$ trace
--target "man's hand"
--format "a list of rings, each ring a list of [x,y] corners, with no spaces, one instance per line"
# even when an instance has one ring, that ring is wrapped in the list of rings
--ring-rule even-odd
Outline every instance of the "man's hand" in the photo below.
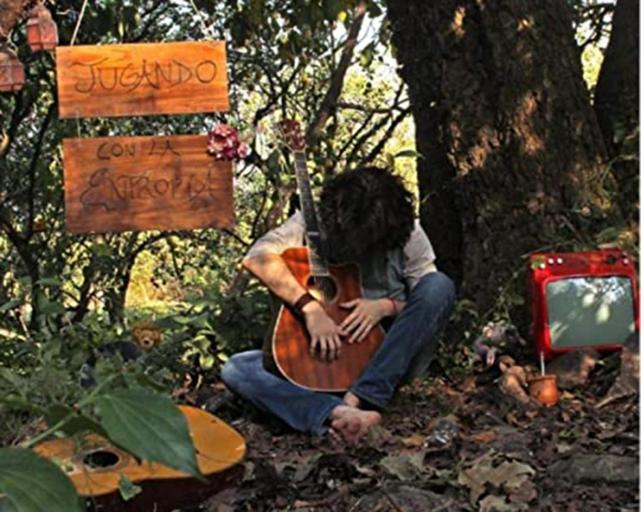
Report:
[[[310,352],[313,356],[319,349],[321,359],[329,361],[337,359],[340,354],[341,344],[340,335],[344,333],[326,312],[320,303],[316,301],[312,301],[303,307],[303,312],[307,329],[311,337]]]
[[[390,313],[389,309],[393,306],[388,299],[369,300],[369,299],[359,298],[339,305],[344,308],[353,308],[353,310],[345,319],[341,324],[340,328],[346,335],[350,333],[349,343],[358,342],[363,341],[372,328],[378,324],[382,318]]]

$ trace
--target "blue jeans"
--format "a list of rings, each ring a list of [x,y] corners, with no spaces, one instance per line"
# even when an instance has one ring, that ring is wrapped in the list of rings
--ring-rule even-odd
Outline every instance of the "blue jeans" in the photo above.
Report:
[[[349,390],[369,405],[382,409],[388,403],[403,377],[423,375],[433,357],[439,335],[451,313],[455,298],[454,284],[445,274],[434,272],[422,277],[410,293],[406,304],[391,326],[378,350],[362,374]],[[311,391],[298,386],[265,370],[262,361],[262,350],[253,350],[237,354],[231,357],[222,370],[222,379],[230,390],[251,402],[256,406],[277,416],[296,430],[320,435],[327,430],[327,420],[332,410],[343,403],[341,398],[331,394]]]

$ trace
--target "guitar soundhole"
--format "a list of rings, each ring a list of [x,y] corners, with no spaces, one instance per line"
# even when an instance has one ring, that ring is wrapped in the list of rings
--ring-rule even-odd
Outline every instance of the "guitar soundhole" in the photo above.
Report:
[[[107,450],[97,450],[86,455],[83,459],[83,463],[91,469],[106,469],[117,465],[120,461],[118,454]]]
[[[307,287],[311,295],[313,296],[322,302],[327,303],[331,303],[335,301],[338,293],[338,288],[333,278],[328,276],[310,276],[307,282]]]

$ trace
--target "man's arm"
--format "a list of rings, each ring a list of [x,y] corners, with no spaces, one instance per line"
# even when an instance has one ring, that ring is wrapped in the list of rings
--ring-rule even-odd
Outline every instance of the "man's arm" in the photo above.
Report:
[[[280,255],[269,253],[262,253],[244,258],[242,262],[243,267],[249,271],[268,287],[272,292],[287,304],[294,305],[299,298],[308,291],[296,280]],[[315,353],[319,348],[321,358],[329,360],[336,359],[340,354],[341,343],[340,338],[342,331],[327,314],[321,304],[317,301],[312,301],[303,306],[302,311],[307,329],[311,337],[310,352]]]
[[[307,291],[304,287],[300,285],[291,272],[280,255],[268,253],[245,257],[242,262],[242,266],[254,275],[262,282],[277,296],[286,303],[292,305]]]

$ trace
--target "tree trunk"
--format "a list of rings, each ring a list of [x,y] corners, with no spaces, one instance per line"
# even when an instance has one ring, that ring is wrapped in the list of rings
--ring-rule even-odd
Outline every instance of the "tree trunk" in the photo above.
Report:
[[[402,76],[408,85],[416,127],[418,152],[422,155],[417,164],[421,202],[421,221],[436,249],[438,265],[461,285],[463,295],[475,302],[480,312],[486,312],[510,283],[524,283],[525,257],[531,251],[563,247],[579,238],[585,241],[600,227],[597,220],[607,205],[597,187],[605,156],[604,145],[581,73],[580,57],[572,29],[570,13],[565,0],[440,0],[436,2],[417,0],[388,0],[388,11]]]
[[[638,215],[638,192],[639,180],[638,176],[639,132],[639,43],[638,39],[639,29],[639,0],[618,0],[613,17],[612,33],[602,66],[596,88],[594,105],[610,158],[614,160],[614,175],[618,182],[622,195],[621,207],[627,219],[636,220]]]

